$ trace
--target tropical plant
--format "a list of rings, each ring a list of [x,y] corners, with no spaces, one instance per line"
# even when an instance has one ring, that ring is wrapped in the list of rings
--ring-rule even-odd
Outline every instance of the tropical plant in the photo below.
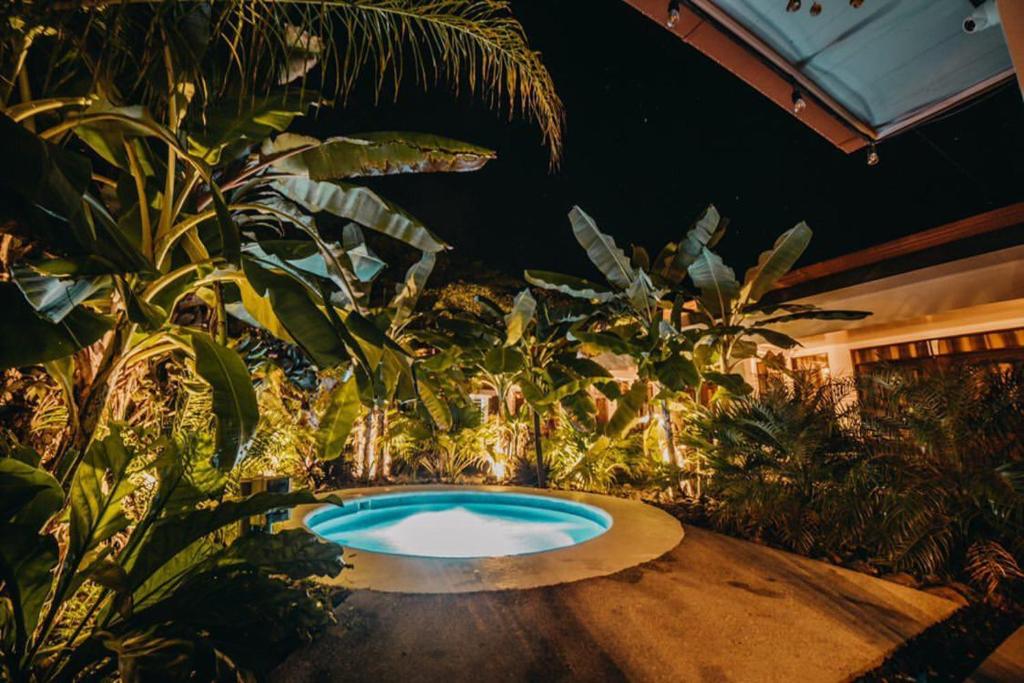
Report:
[[[728,221],[722,219],[713,205],[708,207],[679,242],[668,243],[653,261],[644,248],[633,246],[631,258],[577,206],[569,215],[577,241],[608,283],[602,286],[576,277],[541,271],[525,271],[529,283],[602,305],[602,321],[596,329],[575,334],[591,352],[628,355],[637,367],[638,380],[620,402],[619,414],[630,418],[608,423],[610,435],[620,437],[638,421],[647,402],[651,385],[656,385],[667,460],[680,467],[684,464],[681,452],[677,452],[669,405],[674,401],[688,405],[693,397],[699,400],[707,383],[735,396],[751,391],[741,374],[734,372],[738,362],[758,355],[757,339],[788,349],[797,345],[797,341],[773,328],[781,323],[810,318],[859,319],[868,314],[850,311],[824,311],[810,305],[760,304],[761,299],[794,264],[808,244],[811,232],[803,222],[778,238],[772,249],[761,254],[757,265],[748,270],[742,287],[731,270],[712,249],[724,234]],[[698,295],[683,287],[687,275],[698,291]]]
[[[710,473],[706,488],[711,519],[717,526],[804,553],[828,551],[837,552],[861,547],[875,514],[868,493],[873,483],[870,460],[865,457],[859,436],[857,405],[852,398],[853,383],[834,381],[819,386],[796,378],[788,382],[773,382],[766,391],[704,408],[701,419],[694,419],[685,440],[702,454]]]
[[[439,332],[432,335],[436,345],[446,349],[444,353],[422,364],[429,369],[455,367],[458,373],[489,388],[497,397],[499,422],[512,426],[506,451],[515,458],[520,455],[517,442],[519,416],[512,407],[510,398],[517,389],[532,414],[534,457],[538,485],[544,486],[546,469],[542,441],[542,423],[559,406],[569,418],[591,428],[595,426],[596,406],[588,391],[593,385],[610,392],[619,390],[609,373],[600,365],[579,355],[580,344],[573,332],[583,327],[591,314],[590,307],[535,299],[529,289],[518,292],[507,312],[497,303],[481,298],[481,312],[477,316],[467,312],[440,316],[436,322]]]
[[[30,451],[0,459],[0,490],[4,501],[0,513],[0,674],[5,680],[30,681],[102,679],[116,676],[121,680],[235,680],[266,669],[330,621],[329,608],[293,581],[313,575],[336,575],[341,569],[340,549],[300,529],[267,536],[238,535],[230,530],[236,523],[275,508],[317,501],[307,491],[286,494],[260,493],[238,501],[225,498],[227,480],[210,465],[211,444],[185,436],[181,441],[164,440],[155,457],[148,458],[126,446],[116,423],[105,438],[94,440],[73,472],[66,492],[52,475],[37,467]]]
[[[892,368],[878,370],[867,377],[860,391],[870,452],[877,461],[880,482],[877,488],[881,520],[878,538],[881,555],[899,569],[908,569],[924,574],[965,571],[980,588],[990,595],[1024,577],[1024,446],[1024,366],[1005,368],[959,364],[920,373]]]
[[[578,428],[569,420],[559,420],[545,445],[551,481],[556,487],[579,489],[589,491],[609,492],[618,482],[621,476],[628,473],[632,455],[629,451],[640,447],[637,438],[612,442],[604,438],[598,445],[601,436],[592,431]]]
[[[369,251],[358,225],[385,233],[429,255],[447,247],[420,223],[367,189],[337,182],[362,176],[412,172],[476,170],[494,156],[489,150],[422,134],[375,133],[319,140],[280,132],[321,98],[307,80],[318,62],[333,76],[335,92],[347,92],[363,65],[399,77],[404,56],[410,58],[416,77],[459,80],[468,69],[469,83],[515,111],[519,106],[540,121],[556,161],[562,112],[549,77],[504,4],[487,2],[421,3],[368,1],[327,3],[316,13],[300,2],[155,3],[64,3],[48,12],[28,3],[3,26],[0,62],[19,88],[3,90],[0,135],[28,173],[8,173],[0,183],[15,201],[5,210],[5,229],[20,238],[13,284],[5,283],[0,293],[20,324],[44,341],[36,348],[3,348],[3,365],[11,367],[64,357],[102,340],[88,368],[79,367],[73,450],[80,451],[102,417],[112,379],[128,365],[171,352],[195,356],[198,374],[214,384],[221,461],[228,468],[256,425],[255,399],[232,353],[225,351],[227,312],[298,345],[322,368],[353,362],[370,387],[386,337],[366,318],[360,296],[384,264]],[[211,310],[196,324],[182,324],[181,303],[198,300]],[[338,240],[316,224],[316,213],[351,222]]]
[[[460,481],[471,471],[487,475],[487,469],[493,469],[493,463],[502,461],[501,454],[496,452],[500,428],[498,422],[484,419],[477,407],[469,406],[464,408],[453,407],[450,429],[440,430],[425,411],[397,416],[389,435],[389,445],[397,461],[403,464],[406,471],[415,476],[422,474],[435,481],[454,482]]]

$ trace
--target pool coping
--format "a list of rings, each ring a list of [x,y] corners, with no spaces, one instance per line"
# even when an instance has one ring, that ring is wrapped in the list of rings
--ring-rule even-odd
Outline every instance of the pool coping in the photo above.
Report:
[[[346,500],[391,493],[426,491],[477,491],[536,495],[564,499],[598,507],[612,516],[613,524],[605,533],[579,544],[559,549],[524,555],[484,558],[434,558],[386,554],[345,548],[344,559],[350,566],[335,577],[321,577],[324,583],[345,588],[404,593],[438,594],[527,589],[562,584],[612,574],[658,558],[677,546],[685,535],[679,521],[661,510],[638,501],[591,493],[494,485],[439,485],[406,485],[345,489],[330,492]],[[282,528],[305,528],[305,518],[322,504],[311,504],[294,507]]]

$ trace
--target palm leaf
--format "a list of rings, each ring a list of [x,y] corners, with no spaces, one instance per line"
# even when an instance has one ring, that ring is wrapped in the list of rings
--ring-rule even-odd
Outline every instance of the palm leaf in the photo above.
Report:
[[[478,170],[496,156],[493,151],[463,142],[429,134],[406,132],[372,132],[328,139],[323,142],[307,136],[290,133],[280,134],[275,140],[264,143],[261,153],[266,157],[279,156],[271,165],[280,172],[304,176],[319,181],[411,173],[450,172],[464,172]],[[279,155],[284,151],[303,147],[301,152],[294,155]]]
[[[732,301],[737,297],[740,287],[731,268],[726,266],[720,256],[704,246],[700,255],[688,266],[688,273],[691,279],[701,292],[704,305],[713,315],[721,317],[727,314],[730,310]]]
[[[601,232],[592,218],[582,211],[578,206],[574,206],[569,215],[575,237],[587,253],[589,258],[614,287],[625,291],[633,282],[635,275],[627,256],[616,244],[612,237]]]
[[[774,286],[778,279],[788,272],[800,257],[811,240],[812,232],[806,223],[802,222],[778,237],[773,247],[760,255],[757,264],[746,272],[743,290],[743,297],[746,303],[753,303],[757,301]]]
[[[392,205],[365,187],[314,181],[298,177],[292,177],[272,182],[272,188],[312,213],[324,212],[353,221],[365,227],[382,233],[423,251],[438,252],[450,247],[428,230],[423,224],[397,207]]]

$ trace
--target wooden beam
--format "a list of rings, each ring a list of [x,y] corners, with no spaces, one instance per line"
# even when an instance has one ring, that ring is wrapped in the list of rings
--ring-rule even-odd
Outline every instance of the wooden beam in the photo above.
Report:
[[[983,213],[848,254],[801,268],[791,272],[781,278],[778,283],[778,288],[785,288],[899,257],[1024,223],[1024,201],[1003,208]]]

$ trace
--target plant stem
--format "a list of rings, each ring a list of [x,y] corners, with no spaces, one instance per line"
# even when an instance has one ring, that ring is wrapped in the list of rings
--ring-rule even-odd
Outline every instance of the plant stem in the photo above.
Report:
[[[543,462],[543,450],[541,442],[541,424],[539,412],[533,409],[534,441],[536,464],[536,468],[538,487],[542,488],[546,488],[546,479]]]

